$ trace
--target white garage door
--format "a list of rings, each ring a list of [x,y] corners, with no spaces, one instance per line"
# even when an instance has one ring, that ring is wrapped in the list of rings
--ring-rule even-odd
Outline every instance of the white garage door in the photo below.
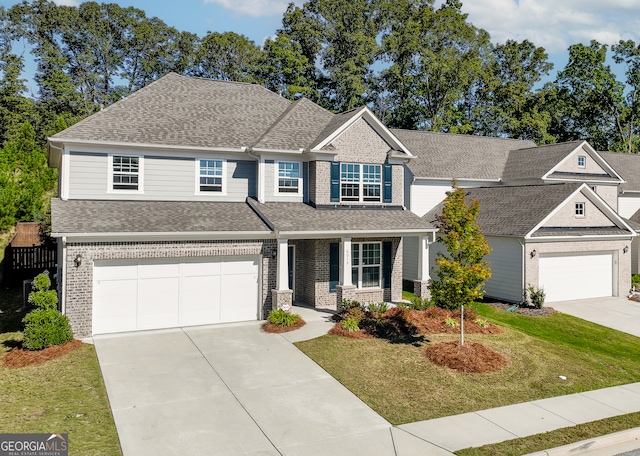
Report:
[[[258,319],[259,273],[259,257],[226,257],[221,258],[165,259],[141,260],[112,260],[96,261],[94,265],[93,307],[93,334],[113,333],[117,332],[253,320]]]
[[[591,298],[609,296],[613,296],[613,256],[611,252],[600,252],[596,253],[564,254],[541,254],[539,262],[539,283],[546,293],[546,302]]]

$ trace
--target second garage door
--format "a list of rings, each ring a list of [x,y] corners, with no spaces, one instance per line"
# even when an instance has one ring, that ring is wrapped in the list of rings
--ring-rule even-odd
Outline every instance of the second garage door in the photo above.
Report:
[[[597,252],[595,253],[563,254],[541,254],[539,262],[539,286],[543,288],[546,294],[546,301],[550,302],[610,296],[613,296],[613,252]]]
[[[93,334],[113,333],[117,332],[253,320],[258,319],[259,275],[259,257],[217,257],[215,258],[124,260],[112,260],[96,261],[94,265],[93,312]]]

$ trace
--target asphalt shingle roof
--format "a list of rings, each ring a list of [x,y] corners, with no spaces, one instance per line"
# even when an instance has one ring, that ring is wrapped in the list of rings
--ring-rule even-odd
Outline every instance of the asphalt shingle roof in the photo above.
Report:
[[[561,184],[509,186],[488,187],[465,189],[468,199],[475,199],[479,201],[480,208],[477,220],[485,235],[510,236],[524,236],[532,230],[554,209],[564,201],[582,185],[578,183],[563,183]],[[442,212],[442,203],[441,203],[422,217],[429,221],[434,221],[437,215]]]
[[[392,231],[399,232],[405,230],[424,230],[429,231],[433,230],[432,224],[409,211],[398,209],[363,209],[359,208],[339,209],[318,209],[303,203],[259,203],[252,201],[255,206],[273,225],[279,232],[299,232],[310,231],[315,232],[368,231]]]
[[[602,157],[626,182],[619,187],[624,191],[640,191],[640,155],[608,152],[598,152]]]
[[[579,146],[584,141],[572,141],[570,142],[517,150],[510,153],[502,177],[505,182],[519,180],[540,179],[562,160],[565,157]]]
[[[501,178],[510,151],[518,149],[535,147],[535,143],[529,141],[477,136],[439,133],[421,131],[394,129],[390,131],[417,157],[412,160],[407,165],[415,177],[421,177],[471,179],[485,179],[496,180]]]
[[[259,85],[221,81],[183,76],[171,73],[99,112],[53,136],[51,140],[84,140],[94,142],[136,143],[188,147],[230,147],[235,148],[253,145],[290,106],[291,102]]]
[[[52,199],[51,209],[52,217],[52,233],[141,233],[206,232],[239,232],[244,231],[269,233],[270,229],[265,224],[245,202],[185,202],[145,201],[63,200]]]
[[[276,149],[292,149],[290,150],[310,148],[317,143],[316,139],[330,122],[334,119],[335,115],[314,103],[306,98],[302,98],[293,103],[289,108],[253,146],[257,148]]]

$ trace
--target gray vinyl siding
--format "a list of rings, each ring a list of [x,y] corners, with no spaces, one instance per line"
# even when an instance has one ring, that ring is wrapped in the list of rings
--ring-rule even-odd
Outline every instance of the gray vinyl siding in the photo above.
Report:
[[[487,236],[487,240],[493,250],[485,259],[490,262],[490,266],[492,271],[492,276],[485,284],[486,296],[511,302],[521,302],[523,290],[522,277],[522,248],[517,238],[499,237]],[[438,251],[446,254],[446,250],[443,244],[438,242],[430,246],[430,276],[432,280],[437,278],[435,273],[436,267],[435,261]]]
[[[245,201],[246,196],[256,196],[257,168],[255,161],[226,160],[226,195],[212,194],[196,194],[196,158],[192,157],[183,158],[154,156],[152,155],[144,156],[143,169],[143,193],[135,193],[108,191],[108,154],[88,153],[72,153],[70,157],[69,182],[69,199],[76,199],[142,200],[181,201],[191,200],[240,202]]]
[[[416,236],[403,237],[403,280],[416,280],[418,276],[418,256],[419,238]]]
[[[107,199],[107,190],[108,168],[108,158],[107,154],[80,154],[72,152],[69,158],[69,198],[74,199]]]
[[[492,276],[485,284],[486,296],[517,303],[522,301],[524,288],[523,279],[522,248],[518,238],[487,236],[487,240],[492,249],[491,253],[485,258],[490,264]]]
[[[267,161],[265,164],[265,202],[303,202],[303,197],[305,186],[305,175],[303,163],[300,162],[300,171],[302,178],[301,186],[303,191],[301,195],[281,194],[277,193],[276,187],[277,183],[277,172],[278,162]]]
[[[631,245],[631,273],[636,274],[640,273],[638,268],[639,264],[640,246],[640,236],[635,236],[637,237],[632,238]]]

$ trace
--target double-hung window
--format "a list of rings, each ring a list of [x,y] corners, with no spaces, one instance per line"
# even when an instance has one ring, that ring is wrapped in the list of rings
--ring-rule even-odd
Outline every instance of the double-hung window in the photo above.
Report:
[[[372,243],[352,243],[352,283],[359,288],[369,288],[380,287],[382,261],[381,248],[381,243],[376,242]]]
[[[111,190],[126,190],[137,191],[141,190],[141,161],[141,157],[137,156],[113,155],[111,158]]]
[[[340,181],[341,201],[367,202],[381,202],[382,174],[382,165],[343,163],[341,165]]]
[[[300,173],[300,163],[296,162],[278,162],[278,169],[277,192],[280,193],[293,193],[298,194],[301,192]]]
[[[223,192],[224,166],[223,160],[215,159],[199,159],[199,192],[216,192],[220,193]]]

